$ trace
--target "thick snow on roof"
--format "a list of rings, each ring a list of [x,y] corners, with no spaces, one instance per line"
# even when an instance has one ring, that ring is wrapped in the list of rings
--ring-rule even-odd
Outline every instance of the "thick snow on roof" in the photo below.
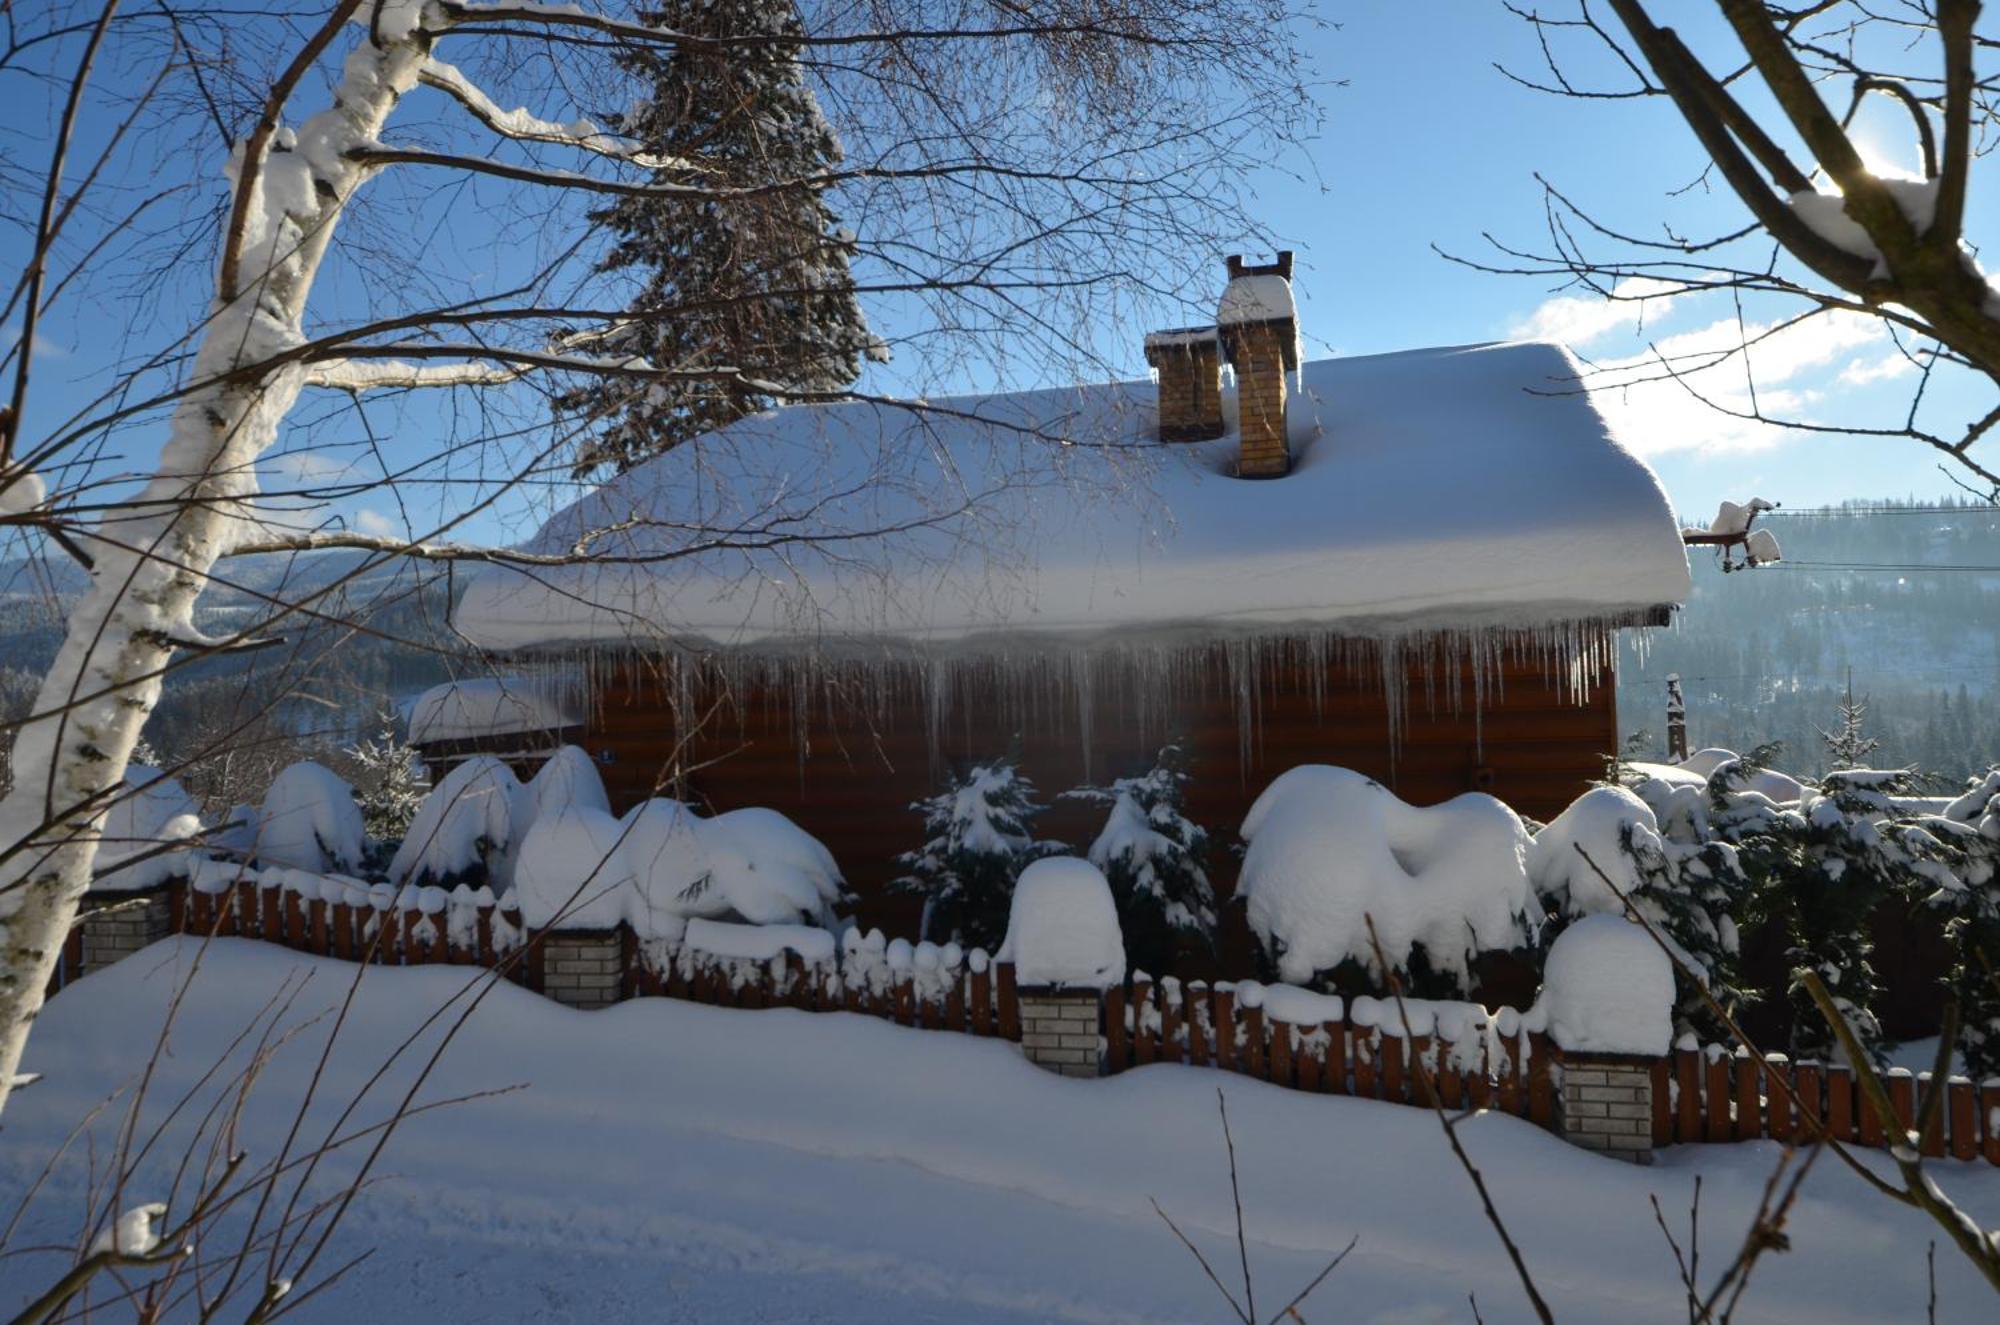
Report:
[[[546,681],[518,677],[478,677],[443,683],[424,692],[410,707],[409,738],[411,745],[520,732],[553,731],[581,724],[582,717],[574,701],[561,687]]]
[[[629,639],[723,645],[965,639],[997,633],[1203,635],[1313,628],[1358,635],[1599,621],[1685,599],[1689,581],[1686,557],[1662,489],[1574,386],[1574,362],[1555,345],[1512,343],[1308,362],[1288,413],[1296,467],[1281,480],[1232,478],[1237,437],[1169,447],[1156,443],[1155,388],[1145,382],[935,401],[923,410],[863,402],[786,409],[749,418],[633,469],[553,517],[529,550],[560,553],[597,529],[592,563],[481,571],[457,607],[457,626],[478,645],[497,648]]]

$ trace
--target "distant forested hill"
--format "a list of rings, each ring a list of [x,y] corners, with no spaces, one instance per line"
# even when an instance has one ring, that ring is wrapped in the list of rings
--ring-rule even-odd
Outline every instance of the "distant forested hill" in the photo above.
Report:
[[[1678,672],[1686,690],[1691,748],[1718,745],[1740,750],[1769,739],[1785,743],[1782,766],[1805,775],[1824,771],[1827,757],[1817,732],[1838,725],[1838,705],[1851,667],[1855,695],[1867,700],[1866,728],[1883,746],[1870,760],[1882,766],[1913,765],[1951,781],[2000,761],[2000,512],[1985,504],[1858,502],[1823,513],[1774,513],[1759,522],[1779,535],[1786,560],[1782,565],[1724,575],[1710,549],[1691,548],[1695,593],[1673,629],[1630,634],[1622,650],[1619,694],[1621,726],[1649,753],[1664,747],[1665,676]],[[1685,521],[1706,524],[1706,514]]]

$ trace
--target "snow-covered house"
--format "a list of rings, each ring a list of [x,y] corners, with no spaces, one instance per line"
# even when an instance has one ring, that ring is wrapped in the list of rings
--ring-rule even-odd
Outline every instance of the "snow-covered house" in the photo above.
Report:
[[[481,676],[445,682],[426,690],[410,704],[407,716],[408,743],[418,751],[434,783],[440,780],[455,766],[476,754],[497,756],[523,774],[532,773],[555,750],[583,735],[582,704],[572,688],[557,679],[519,676]]]
[[[456,605],[457,628],[487,649],[569,660],[589,682],[583,742],[599,761],[614,800],[630,803],[666,783],[718,809],[754,804],[778,808],[827,844],[863,894],[895,874],[895,856],[920,839],[912,805],[953,765],[1013,754],[1045,796],[1133,771],[1171,740],[1192,758],[1191,814],[1226,838],[1272,776],[1302,762],[1362,769],[1417,804],[1481,788],[1546,818],[1583,790],[1618,743],[1612,672],[1619,629],[1662,624],[1688,591],[1688,564],[1664,493],[1576,386],[1573,361],[1551,344],[1492,344],[1301,362],[1288,254],[1269,267],[1231,262],[1216,326],[1155,334],[1145,346],[1157,380],[916,402],[797,405],[749,418],[624,473],[551,519],[529,546],[544,553],[590,545],[591,561],[482,571]],[[1086,843],[1093,828],[1074,807],[1041,820],[1043,834]]]

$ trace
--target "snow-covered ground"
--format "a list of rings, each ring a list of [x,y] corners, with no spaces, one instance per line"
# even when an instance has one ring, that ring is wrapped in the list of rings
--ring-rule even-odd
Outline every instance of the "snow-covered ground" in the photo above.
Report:
[[[502,985],[473,1016],[425,1093],[429,1098],[524,1082],[527,1089],[433,1113],[407,1124],[327,1262],[374,1247],[365,1265],[298,1316],[323,1321],[673,1320],[886,1322],[1216,1321],[1228,1312],[1147,1204],[1156,1196],[1231,1277],[1235,1254],[1215,1088],[1229,1094],[1262,1308],[1266,1316],[1353,1236],[1360,1244],[1305,1311],[1312,1322],[1468,1322],[1468,1292],[1491,1323],[1528,1319],[1501,1252],[1426,1111],[1301,1094],[1202,1069],[1154,1066],[1099,1083],[1059,1079],[1027,1066],[1012,1046],[841,1015],[726,1010],[656,999],[580,1014]],[[1695,1173],[1703,1174],[1704,1267],[1724,1263],[1778,1151],[1766,1143],[1671,1150],[1649,1171],[1595,1158],[1510,1117],[1482,1116],[1461,1129],[1561,1321],[1679,1322],[1686,1308],[1647,1199],[1654,1192],[1681,1228]],[[46,1009],[27,1064],[47,1077],[12,1101],[0,1150],[0,1191],[21,1193],[78,1116],[136,1072],[158,1027],[160,1005],[198,948],[178,939],[67,988]],[[1796,1249],[1761,1266],[1740,1319],[1821,1323],[1923,1318],[1928,1224],[1879,1200],[1829,1159],[1814,1174],[1790,1226]],[[162,1113],[288,978],[311,977],[288,1021],[337,1003],[354,968],[244,940],[212,943],[150,1095]],[[471,978],[462,968],[369,971],[331,1064],[327,1101],[343,1103],[393,1043]],[[242,1139],[254,1159],[271,1154],[302,1093],[323,1026],[283,1048],[260,1083]],[[13,1244],[75,1240],[84,1160],[64,1163]],[[1995,1301],[1948,1248],[1939,1249],[1939,1321],[1991,1321]],[[1941,1164],[1943,1183],[1990,1226],[2000,1222],[2000,1170]],[[0,1311],[46,1280],[50,1257],[0,1259]],[[142,1181],[126,1204],[158,1195]]]

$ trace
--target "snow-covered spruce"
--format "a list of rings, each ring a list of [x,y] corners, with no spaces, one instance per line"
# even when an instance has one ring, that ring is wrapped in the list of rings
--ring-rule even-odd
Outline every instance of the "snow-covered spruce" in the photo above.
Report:
[[[1535,835],[1528,857],[1529,879],[1551,913],[1571,922],[1593,914],[1625,915],[1626,903],[1666,938],[1694,979],[1677,976],[1679,1028],[1717,1039],[1725,1030],[1702,997],[1702,985],[1728,1010],[1743,1001],[1737,984],[1738,928],[1735,915],[1747,899],[1748,885],[1732,845],[1714,840],[1683,842],[1663,837],[1652,807],[1627,787],[1605,786],[1587,792]]]
[[[400,739],[393,715],[383,714],[375,735],[361,740],[344,751],[355,774],[354,788],[368,838],[374,843],[401,842],[427,791],[415,748]]]
[[[259,863],[322,873],[352,873],[360,867],[365,853],[364,819],[351,787],[329,769],[313,761],[300,761],[279,772],[267,789],[258,818],[253,852]]]
[[[2000,1075],[2000,768],[1979,777],[1937,817],[1921,820],[1918,826],[1936,841],[1936,854],[1950,863],[1951,874],[1926,900],[1950,916],[1945,930],[1955,956],[1949,984],[1961,1008],[1960,1046],[1967,1072],[1978,1080]]]
[[[1237,891],[1246,901],[1249,924],[1279,977],[1290,984],[1323,985],[1338,979],[1378,985],[1383,974],[1371,950],[1370,919],[1388,963],[1419,996],[1465,996],[1473,987],[1473,962],[1481,952],[1528,949],[1537,939],[1542,912],[1527,878],[1528,833],[1517,814],[1493,797],[1471,792],[1430,808],[1410,807],[1368,777],[1347,769],[1306,764],[1280,775],[1253,804],[1241,829],[1249,843]]]
[[[1034,840],[1028,823],[1042,808],[1034,799],[1034,786],[1011,761],[999,760],[974,766],[942,792],[911,807],[924,816],[925,845],[898,858],[906,872],[893,886],[925,899],[921,938],[995,950],[1004,939],[1015,880],[1029,863],[1064,850],[1062,843]]]
[[[624,319],[588,342],[593,352],[663,364],[735,367],[741,377],[800,391],[838,391],[856,381],[864,354],[880,355],[858,305],[849,266],[856,244],[828,207],[823,189],[795,186],[689,205],[680,199],[627,197],[591,216],[619,239],[601,267],[636,274],[645,282]],[[842,150],[804,78],[796,47],[782,39],[804,35],[793,0],[662,0],[646,17],[660,27],[701,37],[727,37],[731,43],[628,48],[619,58],[628,71],[650,85],[648,98],[612,120],[615,129],[660,163],[654,178],[665,185],[688,182],[687,159],[699,156],[704,183],[750,188],[809,178],[837,167]],[[596,426],[574,465],[579,475],[608,466],[620,471],[773,403],[773,395],[739,380],[656,382],[622,378],[594,381],[556,398],[557,411]]]
[[[453,887],[460,884],[491,887],[502,896],[512,884],[512,853],[522,834],[515,817],[522,787],[509,766],[491,755],[478,755],[465,760],[439,781],[418,809],[387,871],[391,883]]]
[[[1072,857],[1044,857],[1022,871],[1011,900],[1007,934],[997,958],[1015,963],[1017,979],[1022,985],[1104,989],[1122,983],[1128,964],[1111,889],[1104,875],[1090,862]]]
[[[1107,787],[1076,789],[1065,796],[1109,807],[1105,823],[1085,854],[1109,882],[1130,965],[1160,974],[1174,970],[1186,954],[1214,951],[1216,919],[1215,896],[1204,866],[1210,843],[1207,831],[1184,815],[1181,802],[1189,777],[1180,749],[1168,745],[1145,774],[1118,779]]]

